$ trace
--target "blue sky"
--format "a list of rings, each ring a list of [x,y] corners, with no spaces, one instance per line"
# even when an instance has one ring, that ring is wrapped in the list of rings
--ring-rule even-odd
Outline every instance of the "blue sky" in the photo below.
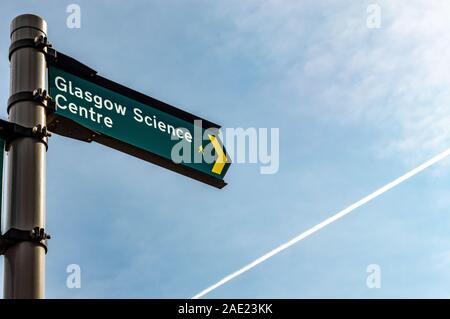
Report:
[[[227,176],[228,186],[218,190],[108,148],[55,136],[50,139],[47,167],[47,230],[52,234],[47,259],[47,298],[188,298],[280,244],[288,240],[450,146],[450,120],[448,16],[450,5],[441,1],[301,1],[170,1],[9,1],[2,3],[0,31],[0,99],[6,104],[9,85],[7,50],[9,45],[9,21],[18,14],[31,13],[43,16],[49,24],[49,38],[55,48],[76,58],[97,70],[101,75],[227,127],[280,128],[280,166],[277,174],[261,176],[258,164],[232,164]],[[450,275],[450,187],[449,160],[445,160],[208,295],[217,298],[338,298],[449,297]],[[81,5],[81,29],[66,28],[66,6],[73,2]],[[82,267],[81,289],[66,288],[66,266],[74,263]],[[381,28],[367,29],[367,5],[377,2],[381,9]],[[381,289],[371,289],[366,286],[368,264],[381,266]],[[6,119],[6,106],[0,112]]]

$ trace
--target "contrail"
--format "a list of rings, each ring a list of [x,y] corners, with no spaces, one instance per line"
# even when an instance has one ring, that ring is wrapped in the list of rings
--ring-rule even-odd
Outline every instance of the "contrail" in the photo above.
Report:
[[[445,158],[450,155],[450,148],[448,149],[425,162],[370,194],[354,203],[318,224],[285,243],[284,243],[240,269],[230,274],[214,284],[195,295],[192,299],[198,299],[202,297],[242,274],[248,271],[272,257],[311,235],[348,214],[354,210],[367,203],[391,189]]]

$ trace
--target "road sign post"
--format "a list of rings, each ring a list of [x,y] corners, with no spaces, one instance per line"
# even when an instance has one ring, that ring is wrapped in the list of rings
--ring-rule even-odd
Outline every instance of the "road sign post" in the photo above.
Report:
[[[11,83],[7,109],[10,121],[0,120],[0,147],[3,152],[3,143],[7,152],[6,219],[4,234],[0,234],[0,254],[4,254],[4,298],[44,298],[45,256],[47,249],[46,241],[50,238],[45,232],[45,213],[46,153],[48,146],[48,129],[58,134],[89,142],[95,141],[218,188],[225,187],[224,177],[230,165],[230,160],[220,140],[218,125],[102,77],[95,71],[74,59],[51,48],[47,41],[47,24],[42,18],[29,14],[17,16],[11,23],[11,43],[9,51]],[[47,71],[49,96],[45,89]]]
[[[10,57],[10,97],[8,108],[10,122],[19,124],[24,127],[40,130],[46,127],[46,110],[42,103],[31,97],[34,90],[45,88],[46,63],[44,49],[40,44],[45,42],[47,30],[47,23],[41,18],[34,15],[27,14],[18,16],[12,20],[10,34],[11,38]],[[14,139],[9,146],[8,159],[8,170],[6,186],[7,195],[6,204],[6,221],[5,230],[14,229],[31,232],[36,226],[40,229],[45,227],[45,194],[46,138],[39,139],[30,135]],[[45,262],[45,249],[40,241],[24,240],[18,242],[6,250],[4,261],[4,298],[44,298]],[[14,99],[23,92],[31,94],[29,99]]]

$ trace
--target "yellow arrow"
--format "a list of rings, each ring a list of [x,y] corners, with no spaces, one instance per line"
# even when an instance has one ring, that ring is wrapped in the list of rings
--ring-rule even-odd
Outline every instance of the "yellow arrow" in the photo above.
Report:
[[[227,157],[224,152],[220,144],[217,140],[215,136],[207,134],[217,154],[217,158],[215,163],[212,169],[212,172],[220,175],[227,161]]]

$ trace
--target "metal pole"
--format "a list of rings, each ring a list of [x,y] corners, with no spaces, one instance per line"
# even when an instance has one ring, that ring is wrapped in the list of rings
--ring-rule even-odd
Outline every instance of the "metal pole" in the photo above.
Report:
[[[37,226],[41,228],[45,228],[45,180],[46,148],[43,143],[33,137],[22,137],[12,141],[8,155],[8,167],[6,211],[6,231],[10,228],[15,228],[23,230],[30,230]],[[16,244],[7,250],[4,261],[4,298],[44,298],[45,264],[45,249],[37,243],[30,241],[24,241]],[[31,47],[22,47],[13,52],[10,62],[10,94],[38,89],[45,89],[46,60],[44,54],[35,48]],[[9,121],[27,127],[46,126],[46,110],[38,101],[28,100],[15,103],[9,111]],[[47,30],[47,23],[40,17],[28,14],[15,17],[11,23],[11,43],[24,39],[33,39],[38,36],[46,36]]]

